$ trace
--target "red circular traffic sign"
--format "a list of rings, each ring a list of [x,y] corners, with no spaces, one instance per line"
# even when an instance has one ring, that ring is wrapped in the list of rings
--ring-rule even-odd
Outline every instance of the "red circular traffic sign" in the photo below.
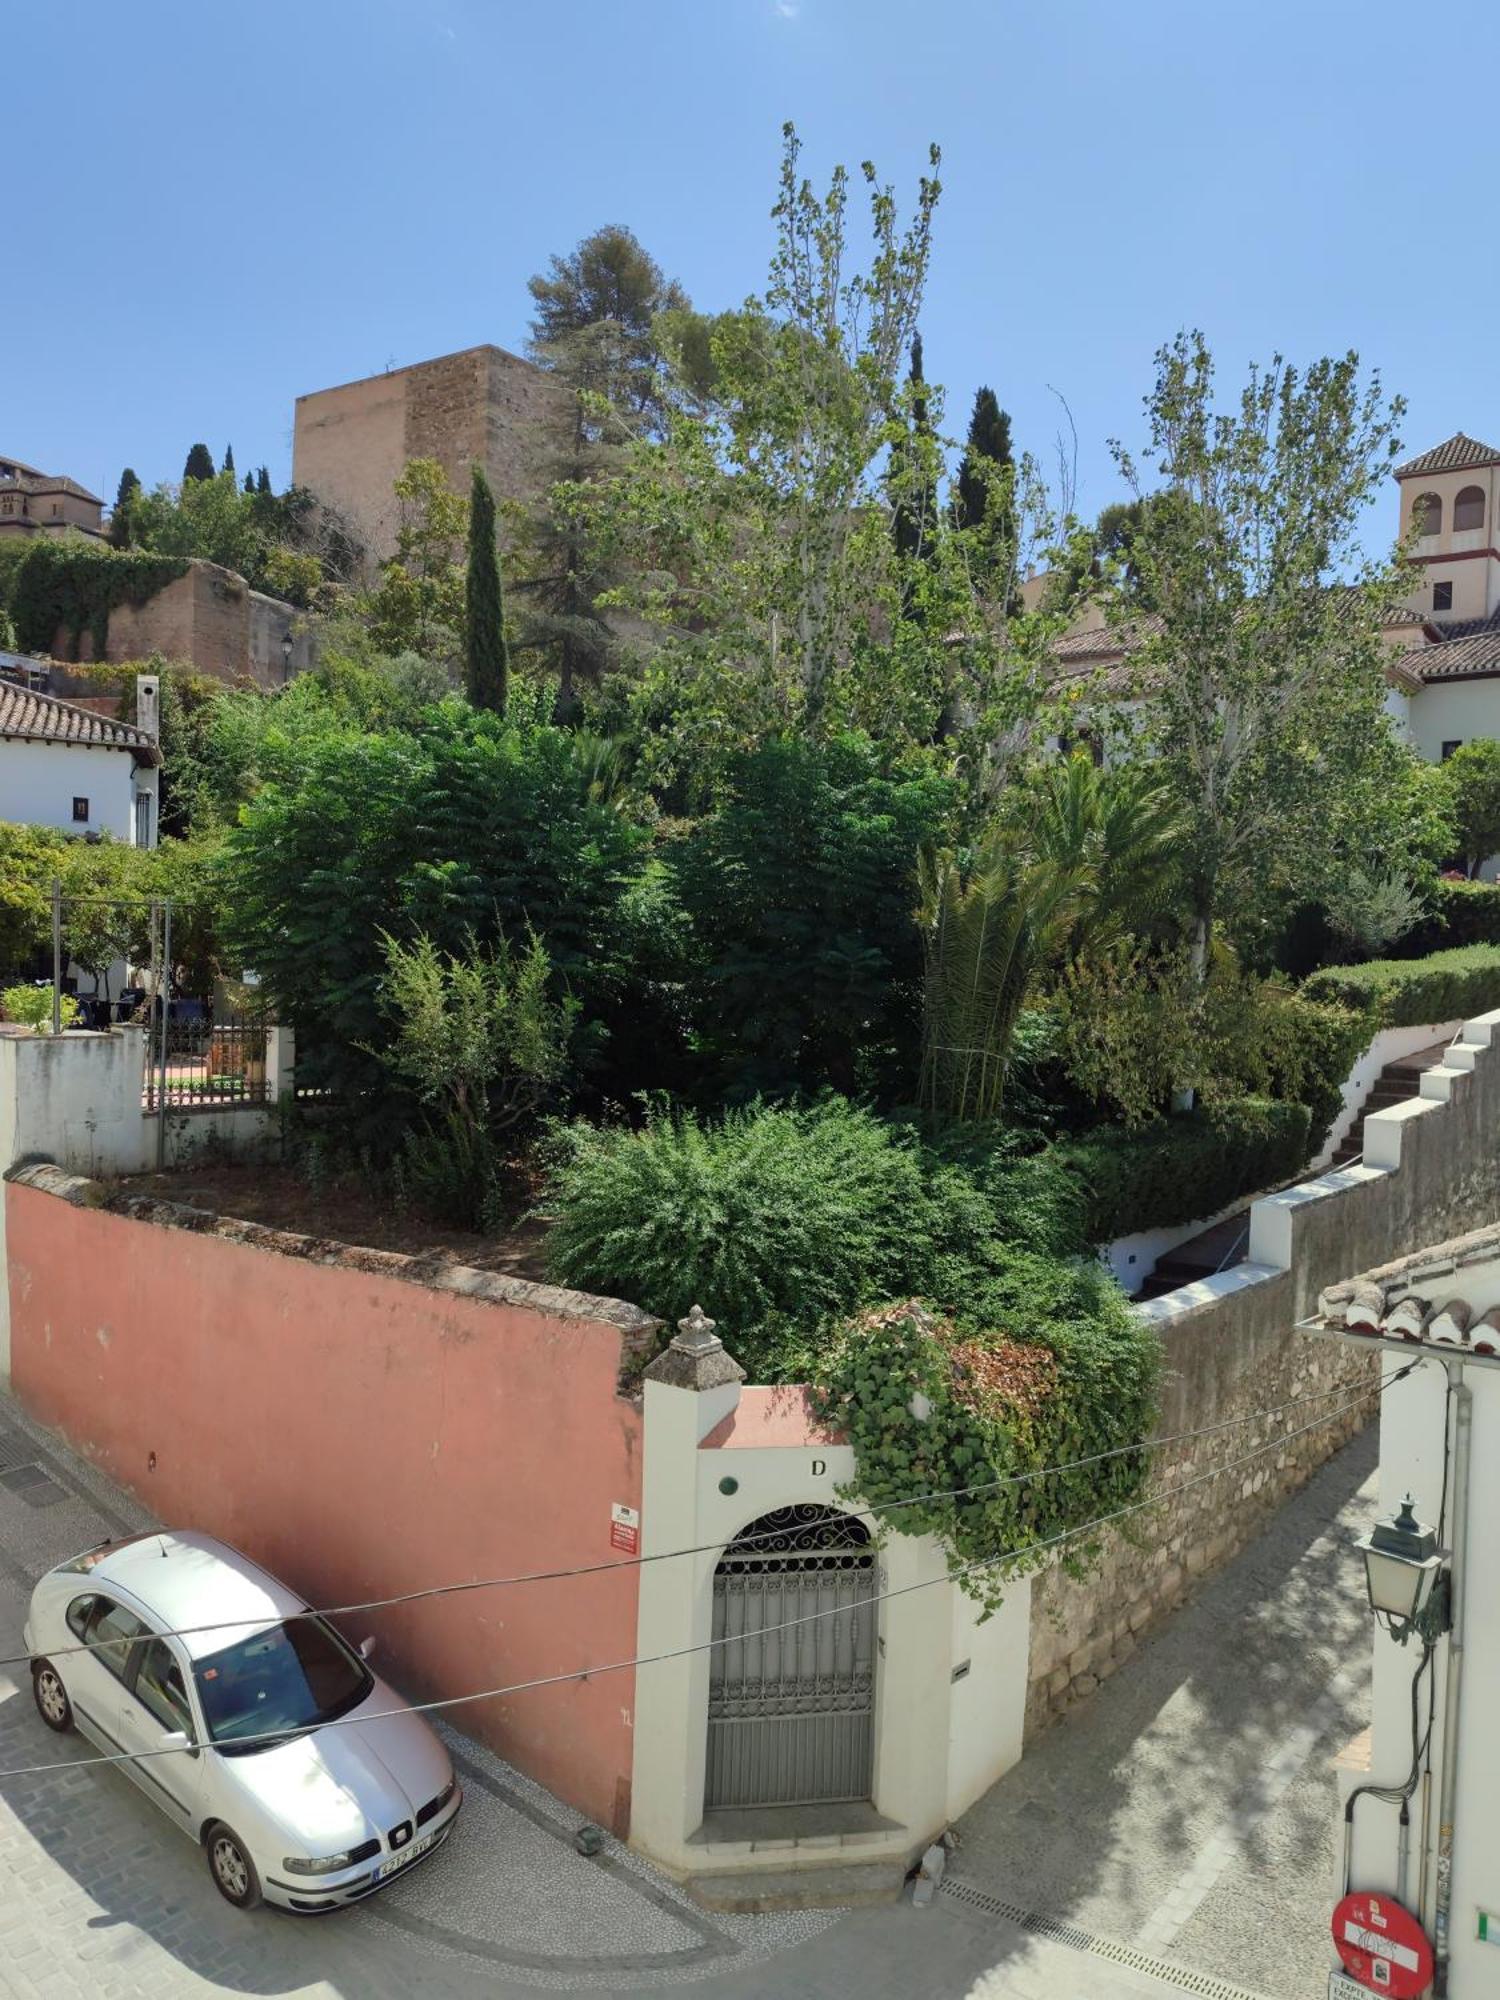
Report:
[[[1346,1971],[1370,1991],[1393,2000],[1418,2000],[1432,1981],[1434,1970],[1433,1950],[1418,1921],[1403,1906],[1380,1893],[1364,1892],[1344,1896],[1332,1915],[1333,1940]]]

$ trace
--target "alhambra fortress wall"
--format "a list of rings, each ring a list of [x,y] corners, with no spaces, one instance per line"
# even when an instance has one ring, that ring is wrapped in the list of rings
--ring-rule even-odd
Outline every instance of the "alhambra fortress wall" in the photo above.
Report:
[[[264,687],[274,686],[310,665],[310,640],[303,621],[291,605],[251,589],[237,573],[214,563],[195,558],[184,573],[141,605],[119,604],[110,612],[104,658],[111,664],[143,659],[156,652],[170,660],[189,661],[200,672],[230,681],[248,677]],[[54,660],[88,662],[94,659],[92,637],[86,629],[75,644],[69,631],[59,628],[51,649]],[[283,639],[292,637],[291,662],[284,657]],[[66,692],[66,675],[57,681],[56,692]]]
[[[482,462],[498,497],[520,501],[534,498],[546,484],[547,431],[561,408],[559,391],[543,370],[493,345],[485,345],[297,398],[292,482],[309,490],[363,539],[377,560],[393,553],[397,521],[392,485],[409,459],[436,458],[456,491],[467,491],[471,463]]]

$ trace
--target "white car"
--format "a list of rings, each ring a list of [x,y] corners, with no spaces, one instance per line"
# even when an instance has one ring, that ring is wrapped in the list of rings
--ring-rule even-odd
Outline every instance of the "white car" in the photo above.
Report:
[[[204,1850],[213,1882],[228,1901],[246,1910],[266,1901],[304,1914],[337,1908],[366,1896],[445,1841],[460,1808],[461,1793],[447,1753],[429,1726],[365,1665],[371,1642],[356,1651],[292,1592],[232,1548],[194,1533],[151,1532],[95,1548],[48,1572],[34,1588],[25,1634],[38,1712],[54,1732],[75,1726],[106,1752],[127,1756],[119,1767]]]

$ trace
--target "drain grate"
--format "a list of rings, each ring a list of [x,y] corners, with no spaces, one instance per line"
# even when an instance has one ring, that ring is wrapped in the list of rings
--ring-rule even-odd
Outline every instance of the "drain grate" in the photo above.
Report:
[[[0,1487],[17,1494],[24,1502],[34,1508],[42,1508],[53,1505],[67,1498],[65,1490],[38,1464],[26,1464],[0,1472]]]
[[[34,1442],[21,1431],[8,1424],[0,1423],[0,1474],[22,1467],[36,1458],[37,1448]]]
[[[1074,1924],[1024,1909],[965,1882],[948,1878],[942,1883],[940,1894],[1002,1918],[1020,1928],[1071,1949],[1165,1981],[1183,1993],[1200,1996],[1200,2000],[1264,2000],[1249,1989],[1180,1966],[1098,1936]]]

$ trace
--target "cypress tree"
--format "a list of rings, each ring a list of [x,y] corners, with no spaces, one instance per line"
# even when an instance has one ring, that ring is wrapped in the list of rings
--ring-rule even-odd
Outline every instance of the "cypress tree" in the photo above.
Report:
[[[232,445],[227,443],[220,471],[233,474],[235,467]]]
[[[211,454],[205,444],[199,442],[192,446],[186,458],[183,474],[183,480],[212,480],[215,476],[215,469]]]
[[[493,494],[483,468],[475,462],[472,475],[465,598],[465,684],[471,705],[505,714],[508,688],[508,653],[504,636],[502,597],[495,524],[496,517]]]
[[[984,460],[1002,468],[1013,466],[1010,418],[1000,407],[992,389],[983,385],[977,392],[963,456],[957,478],[954,505],[955,524],[961,528],[977,526],[984,520],[989,494],[988,484],[977,461]]]
[[[134,469],[126,467],[121,475],[110,523],[109,538],[115,548],[129,547],[132,537],[131,517],[135,496],[141,491],[141,483]]]
[[[907,442],[897,449],[892,461],[896,490],[892,518],[892,532],[897,554],[908,562],[931,561],[935,551],[936,519],[936,495],[932,480],[932,434],[926,397],[922,339],[919,333],[912,340],[910,362],[911,419]],[[913,616],[916,599],[913,574],[908,569],[902,588],[904,610]]]
[[[256,479],[253,471],[247,469],[243,483],[243,492],[248,495],[256,492]]]
[[[259,493],[269,495],[272,491],[268,468],[263,464],[257,474],[255,490]]]

